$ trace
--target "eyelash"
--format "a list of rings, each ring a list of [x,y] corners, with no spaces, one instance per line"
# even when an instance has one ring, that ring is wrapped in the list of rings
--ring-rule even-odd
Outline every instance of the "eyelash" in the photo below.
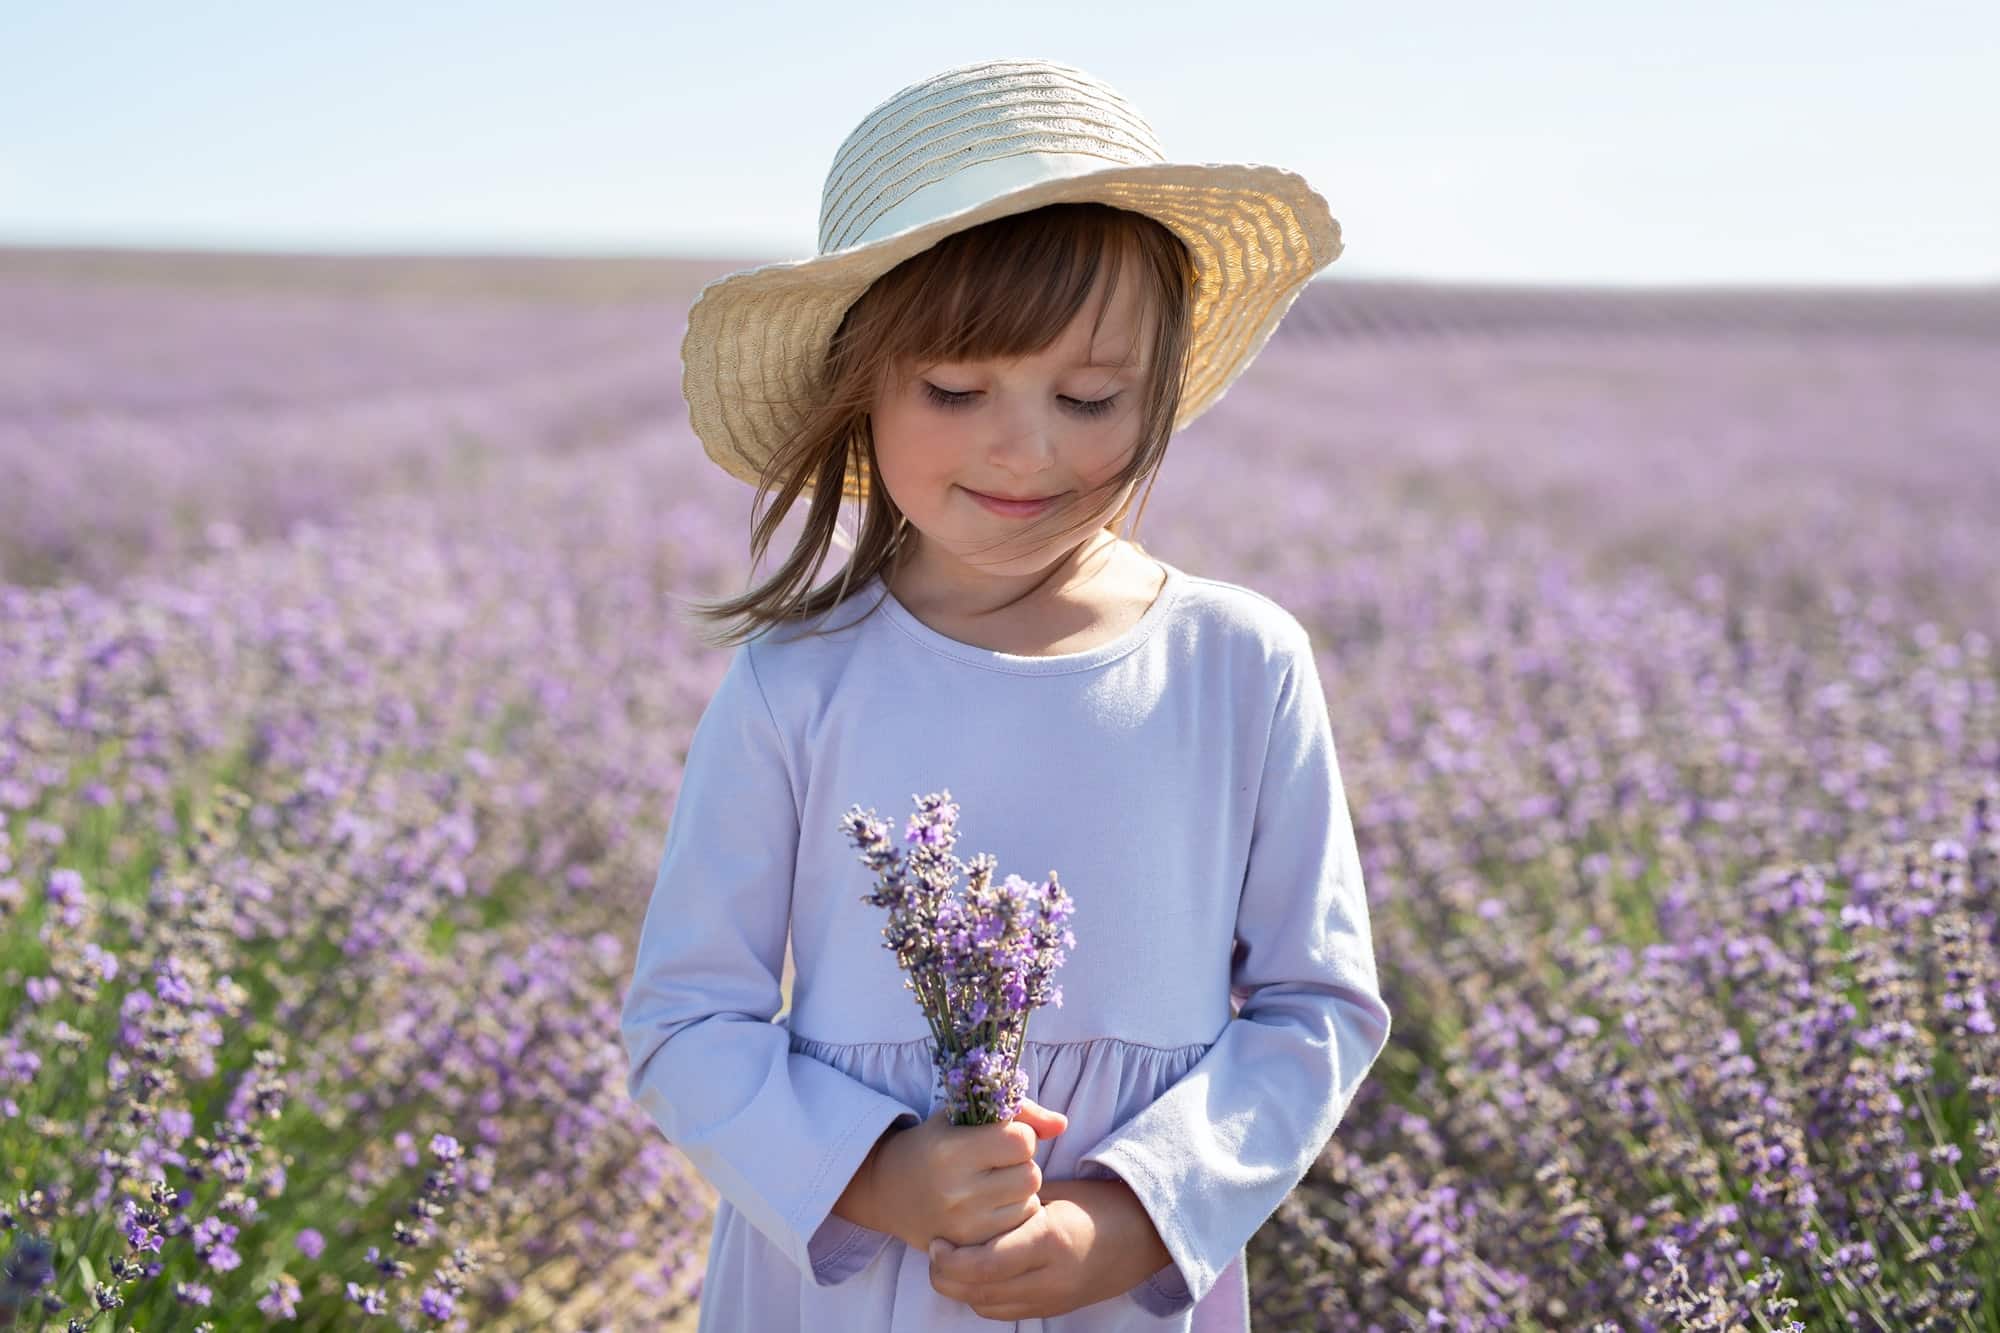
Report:
[[[943,391],[925,380],[924,387],[927,398],[938,406],[951,408],[967,406],[972,395],[972,391],[960,392]],[[1077,414],[1083,416],[1096,416],[1108,412],[1121,395],[1115,394],[1100,400],[1083,400],[1065,399]]]

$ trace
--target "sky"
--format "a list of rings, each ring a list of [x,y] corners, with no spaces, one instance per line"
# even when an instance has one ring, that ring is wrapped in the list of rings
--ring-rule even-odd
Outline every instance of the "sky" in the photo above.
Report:
[[[0,6],[0,244],[421,253],[657,254],[769,261],[814,253],[821,186],[836,148],[863,115],[896,91],[955,64],[1036,56],[1084,68],[1136,104],[1176,160],[1277,163],[1300,173],[1330,202],[1346,247],[1329,276],[1635,285],[2000,282],[2000,4],[1597,0],[1593,3],[1229,3],[991,0],[984,4],[778,4],[594,0],[236,4],[9,0]]]

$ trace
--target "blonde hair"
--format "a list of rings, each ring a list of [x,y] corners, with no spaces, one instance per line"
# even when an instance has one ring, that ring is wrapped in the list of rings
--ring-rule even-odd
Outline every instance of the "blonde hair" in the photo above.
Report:
[[[1169,442],[1185,384],[1196,271],[1188,249],[1167,227],[1142,214],[1095,202],[1052,204],[957,231],[881,276],[847,310],[834,334],[803,422],[762,468],[753,507],[775,490],[776,499],[753,523],[752,564],[760,561],[775,531],[810,480],[814,490],[804,529],[781,567],[760,585],[721,601],[693,603],[704,625],[737,618],[738,624],[703,640],[715,648],[733,646],[774,626],[818,618],[892,563],[910,528],[880,480],[869,413],[885,372],[907,364],[1020,357],[1051,346],[1082,308],[1104,268],[1107,290],[1096,321],[1100,326],[1126,257],[1134,257],[1154,319],[1139,447],[1113,478],[1021,529],[1038,538],[1044,526],[1067,537],[1083,531],[1105,498],[1156,474]],[[852,458],[868,480],[856,537],[838,527],[844,475]],[[835,541],[852,551],[842,578],[821,588],[811,586]],[[1122,522],[1132,505],[1130,494],[1110,521]],[[1085,522],[1068,523],[1081,510]]]

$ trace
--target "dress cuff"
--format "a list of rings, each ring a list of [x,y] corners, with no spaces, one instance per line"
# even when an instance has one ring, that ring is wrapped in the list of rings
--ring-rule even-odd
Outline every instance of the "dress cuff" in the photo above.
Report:
[[[884,1097],[856,1122],[830,1160],[825,1179],[831,1192],[810,1204],[819,1220],[808,1238],[807,1255],[816,1285],[835,1286],[868,1267],[894,1237],[835,1214],[832,1209],[877,1141],[893,1125],[915,1126],[921,1119],[901,1103]]]
[[[1160,1317],[1172,1317],[1189,1309],[1194,1303],[1192,1295],[1177,1265],[1171,1262],[1158,1272],[1148,1277],[1131,1291],[1132,1298],[1148,1312]]]
[[[1079,1164],[1075,1174],[1081,1179],[1118,1179],[1133,1190],[1171,1256],[1168,1264],[1129,1290],[1130,1298],[1150,1313],[1164,1318],[1179,1315],[1192,1307],[1196,1299],[1187,1275],[1200,1271],[1190,1240],[1181,1233],[1169,1204],[1170,1196],[1143,1157],[1126,1144],[1117,1144],[1087,1156]]]
[[[827,1219],[810,1238],[808,1252],[816,1285],[824,1286],[836,1285],[868,1267],[892,1238],[886,1233],[862,1226],[830,1212]]]

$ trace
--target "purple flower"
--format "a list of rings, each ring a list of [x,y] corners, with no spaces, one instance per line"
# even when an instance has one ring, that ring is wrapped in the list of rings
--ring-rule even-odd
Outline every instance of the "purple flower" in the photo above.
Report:
[[[58,919],[65,927],[81,925],[85,915],[85,898],[82,875],[72,868],[58,868],[51,871],[46,888],[46,896],[50,903],[58,908]]]
[[[907,856],[890,841],[887,824],[855,805],[842,817],[842,828],[878,879],[863,901],[889,910],[883,934],[933,1032],[933,1061],[950,1119],[960,1125],[1010,1120],[1026,1095],[1026,1078],[1018,1069],[1029,1013],[1044,1002],[1061,1003],[1060,992],[1048,980],[1076,939],[1064,926],[1072,906],[1054,871],[1039,886],[1014,875],[994,883],[995,860],[985,853],[964,864],[952,853],[958,811],[947,790],[915,798],[918,808],[904,834]],[[967,881],[963,894],[953,892],[961,872]]]
[[[258,1309],[271,1320],[296,1318],[301,1291],[297,1282],[287,1274],[281,1273],[271,1280],[265,1294],[258,1300]]]

